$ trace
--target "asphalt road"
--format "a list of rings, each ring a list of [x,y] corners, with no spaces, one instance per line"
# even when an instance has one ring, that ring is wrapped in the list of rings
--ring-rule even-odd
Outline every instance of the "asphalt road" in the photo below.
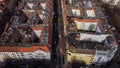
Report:
[[[53,62],[56,63],[57,58],[56,54],[56,50],[58,43],[58,14],[59,16],[58,9],[58,0],[54,0],[54,6],[53,4],[54,10],[53,9],[54,14],[53,21],[53,26],[52,39],[52,53],[51,57]]]

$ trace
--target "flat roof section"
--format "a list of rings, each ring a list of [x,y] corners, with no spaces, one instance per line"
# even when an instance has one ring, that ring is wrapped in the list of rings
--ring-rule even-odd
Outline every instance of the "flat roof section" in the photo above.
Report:
[[[86,10],[87,16],[90,17],[96,17],[96,13],[95,8],[89,8],[87,9]]]
[[[70,9],[72,10],[72,14],[76,16],[80,16],[81,14],[79,9]]]
[[[67,6],[67,11],[66,9],[67,16],[78,16],[79,17],[83,15],[82,13],[82,9],[79,7],[73,7]]]

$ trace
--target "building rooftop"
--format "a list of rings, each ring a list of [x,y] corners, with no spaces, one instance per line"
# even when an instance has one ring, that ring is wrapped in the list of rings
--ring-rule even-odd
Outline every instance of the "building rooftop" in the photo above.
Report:
[[[50,0],[26,0],[24,9],[30,9],[43,10],[48,10],[50,4],[49,3]]]
[[[34,46],[26,47],[14,46],[3,46],[5,47],[1,46],[0,47],[0,52],[33,52],[37,50],[41,50],[46,52],[50,52],[50,47],[48,46]]]
[[[50,45],[50,34],[51,28],[50,24],[52,20],[52,15],[51,17],[52,11],[51,0],[24,0],[26,1],[22,1],[18,3],[18,7],[16,8],[16,12],[14,12],[14,14],[11,19],[6,25],[6,28],[5,28],[3,33],[0,39],[0,45],[9,46],[9,45],[14,46],[18,45],[23,46],[35,46],[35,45],[37,46]]]
[[[64,32],[67,36],[67,42],[69,46],[69,50],[72,52],[78,52],[79,54],[79,51],[85,53],[88,53],[95,54],[94,50],[102,51],[106,51],[110,50],[113,45],[117,46],[117,43],[114,42],[116,42],[112,34],[112,32],[108,23],[108,22],[102,12],[101,8],[96,0],[82,0],[84,1],[76,0],[65,0],[67,1],[63,1],[63,5],[62,10],[63,8],[64,25]],[[84,51],[85,49],[87,51],[85,52]],[[89,51],[91,52],[86,52],[88,51]],[[111,39],[111,43],[110,41]]]
[[[100,18],[101,16],[101,19],[104,15],[100,12],[101,10],[101,8],[99,6],[97,1],[95,0],[90,1],[92,0],[87,0],[79,1],[81,0],[76,0],[70,1],[72,0],[68,0],[64,3],[66,4],[66,9],[67,13],[66,11],[67,16],[70,16],[80,18]]]
[[[113,42],[114,42],[113,37],[108,35],[101,35],[91,34],[77,33],[70,33],[68,36],[68,43],[71,49],[71,46],[75,48],[73,49],[80,50],[78,49],[82,50],[80,49],[93,50],[99,50],[106,51],[110,49],[109,43],[110,45],[112,41]]]
[[[74,18],[70,18],[72,19],[67,21],[69,21],[69,29],[72,30],[76,30],[74,31],[79,30],[93,31],[97,31],[100,30],[99,27],[101,27],[101,21],[98,19],[82,19]],[[97,27],[98,29],[98,30],[96,29]]]

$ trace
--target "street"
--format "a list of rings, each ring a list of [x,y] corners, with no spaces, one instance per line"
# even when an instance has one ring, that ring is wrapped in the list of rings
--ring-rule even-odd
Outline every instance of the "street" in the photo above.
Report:
[[[54,10],[53,9],[54,14],[53,19],[53,23],[52,36],[52,52],[51,59],[53,63],[54,65],[55,63],[54,68],[55,68],[57,64],[56,65],[57,59],[56,50],[58,43],[58,14],[59,16],[58,9],[58,0],[54,0],[54,6],[53,4]]]

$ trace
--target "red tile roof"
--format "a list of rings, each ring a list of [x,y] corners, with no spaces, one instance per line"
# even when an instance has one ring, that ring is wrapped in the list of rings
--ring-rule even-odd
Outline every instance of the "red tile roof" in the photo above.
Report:
[[[50,47],[48,46],[34,46],[26,47],[14,46],[0,46],[0,52],[33,52],[38,50],[42,50],[46,52],[50,52]]]

